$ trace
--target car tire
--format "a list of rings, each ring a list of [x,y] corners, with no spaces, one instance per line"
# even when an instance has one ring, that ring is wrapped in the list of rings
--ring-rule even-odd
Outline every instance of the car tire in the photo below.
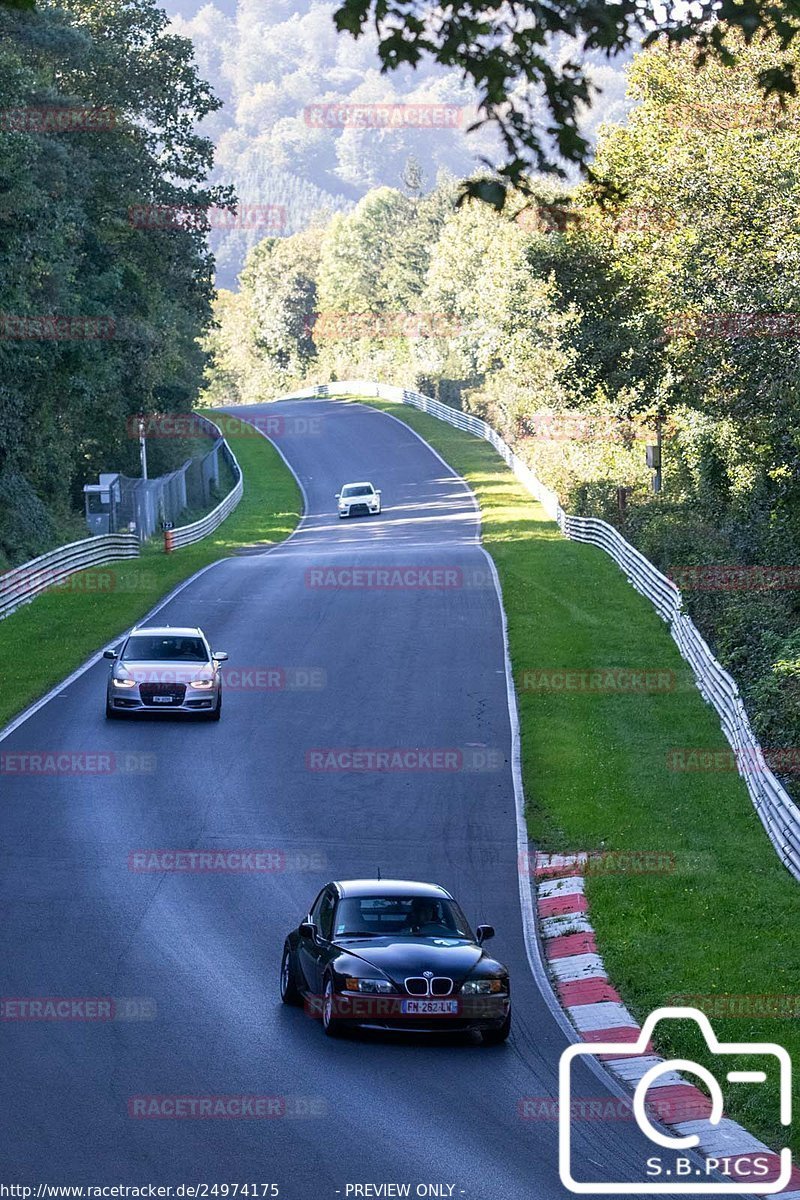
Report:
[[[111,706],[106,699],[105,714],[106,719],[113,720],[119,719],[121,714]]]
[[[297,986],[295,966],[288,941],[284,946],[281,965],[280,984],[280,991],[282,1002],[287,1005],[296,1006],[302,1004],[302,996]]]
[[[211,721],[219,721],[221,717],[222,705],[222,698],[220,693],[216,708],[208,715],[207,719]]]
[[[501,1025],[497,1027],[482,1030],[482,1039],[484,1045],[499,1045],[503,1043],[508,1039],[511,1029],[511,1013],[509,1009],[509,1012]]]
[[[322,1018],[323,1030],[328,1037],[340,1037],[343,1030],[343,1023],[333,1015],[334,991],[332,978],[327,975],[323,987]]]

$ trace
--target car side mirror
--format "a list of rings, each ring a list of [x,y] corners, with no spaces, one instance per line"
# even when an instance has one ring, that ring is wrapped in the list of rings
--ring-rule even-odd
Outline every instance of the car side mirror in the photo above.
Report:
[[[222,662],[228,660],[228,655],[226,652],[218,651],[212,654],[212,659],[217,662]]]
[[[486,924],[482,924],[477,927],[477,941],[480,946],[482,944],[495,936],[495,929],[492,925]]]
[[[336,493],[335,496],[336,500],[337,499],[341,498],[341,493]]]
[[[382,494],[382,490],[380,489],[376,489],[376,493],[377,495],[381,495]]]
[[[300,923],[298,932],[300,937],[304,939],[313,939],[316,932],[313,922],[308,921],[304,921]]]
[[[116,660],[118,656],[116,651],[110,649],[106,649],[103,653],[103,658],[109,660]]]

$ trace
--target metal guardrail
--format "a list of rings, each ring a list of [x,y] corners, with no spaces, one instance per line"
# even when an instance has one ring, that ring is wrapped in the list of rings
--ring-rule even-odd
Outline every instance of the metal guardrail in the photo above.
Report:
[[[563,512],[556,494],[541,483],[530,468],[522,462],[493,428],[479,418],[463,413],[429,397],[399,387],[364,381],[344,381],[312,388],[298,395],[322,397],[341,395],[372,396],[407,404],[491,443],[526,489],[539,501],[567,538],[597,546],[612,557],[633,587],[650,601],[667,624],[683,658],[692,668],[701,695],[715,709],[757,813],[780,858],[795,879],[800,880],[800,811],[767,764],[764,753],[754,734],[735,681],[715,658],[692,620],[682,609],[683,602],[680,589],[624,538],[616,528],[601,519],[571,516]]]
[[[195,522],[172,530],[166,530],[164,534],[164,549],[166,553],[201,540],[216,530],[233,510],[238,506],[244,492],[242,471],[236,458],[218,426],[212,421],[198,415],[196,420],[222,441],[223,453],[225,453],[237,479],[234,486],[225,498],[207,515]]]
[[[137,535],[129,533],[115,533],[81,540],[56,549],[0,574],[0,620],[6,617],[44,591],[62,584],[69,576],[88,568],[105,565],[114,561],[139,557],[139,543]]]

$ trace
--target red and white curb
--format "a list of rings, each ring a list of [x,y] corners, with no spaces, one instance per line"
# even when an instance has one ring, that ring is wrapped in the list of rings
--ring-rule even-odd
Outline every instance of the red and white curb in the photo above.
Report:
[[[554,855],[536,853],[535,872],[538,917],[549,971],[558,998],[584,1042],[635,1043],[643,1032],[608,979],[602,958],[598,952],[584,889],[584,875],[588,854]],[[698,1134],[698,1150],[710,1158],[730,1160],[726,1167],[730,1179],[744,1178],[735,1165],[739,1162],[746,1173],[746,1164],[756,1157],[768,1159],[769,1171],[757,1177],[760,1184],[779,1178],[781,1158],[737,1123],[724,1116],[715,1127],[706,1121],[711,1105],[707,1096],[674,1071],[655,1078],[647,1101],[655,1117],[681,1135]],[[606,1068],[632,1090],[648,1069],[665,1061],[646,1046],[646,1054],[600,1054]],[[800,1170],[794,1166],[789,1185],[776,1194],[784,1200],[800,1200]]]

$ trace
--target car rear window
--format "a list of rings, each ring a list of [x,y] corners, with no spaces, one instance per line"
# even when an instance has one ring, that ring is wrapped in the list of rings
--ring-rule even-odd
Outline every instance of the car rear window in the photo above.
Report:
[[[144,661],[199,662],[208,662],[208,654],[203,641],[200,637],[168,635],[142,635],[130,636],[121,656],[126,661],[140,662]]]

